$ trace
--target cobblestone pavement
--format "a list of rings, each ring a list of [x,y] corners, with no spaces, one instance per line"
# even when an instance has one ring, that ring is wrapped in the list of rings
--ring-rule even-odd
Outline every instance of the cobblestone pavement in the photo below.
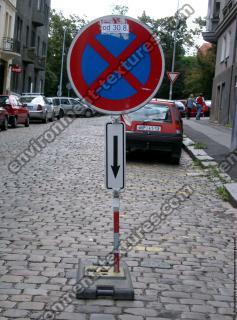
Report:
[[[0,194],[0,320],[11,319],[37,319],[65,294],[71,292],[75,280],[78,258],[85,257],[105,256],[113,247],[112,196],[104,187],[104,124],[107,117],[87,119],[77,119],[53,142],[32,160],[16,175],[8,172],[7,167],[10,161],[26,147],[32,137],[36,138],[52,125],[33,124],[30,128],[21,127],[0,133],[0,171],[1,175]],[[236,211],[227,203],[220,200],[213,184],[199,167],[195,167],[188,155],[184,153],[180,166],[169,165],[155,160],[132,158],[127,163],[127,186],[121,202],[121,232],[123,239],[127,236],[153,213],[159,212],[162,204],[173,197],[182,186],[189,185],[195,192],[158,227],[152,232],[146,233],[144,238],[124,259],[130,267],[135,293],[135,301],[115,301],[107,299],[88,301],[74,299],[63,312],[57,313],[54,319],[67,320],[137,320],[194,319],[229,320],[233,319],[234,301],[234,233],[236,229]]]

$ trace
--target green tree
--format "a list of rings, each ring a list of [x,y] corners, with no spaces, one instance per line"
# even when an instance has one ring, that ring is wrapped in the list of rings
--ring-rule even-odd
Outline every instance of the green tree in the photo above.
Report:
[[[165,67],[166,71],[171,71],[174,45],[174,37],[176,32],[176,53],[175,70],[180,71],[182,67],[182,58],[185,54],[185,48],[188,47],[194,46],[194,30],[189,30],[187,24],[187,19],[177,14],[176,16],[166,17],[158,19],[154,19],[148,16],[143,12],[142,16],[137,19],[146,24],[158,38],[159,41],[163,49],[165,58]],[[174,87],[173,94],[173,98],[181,98],[183,90],[184,82],[184,76],[182,73]],[[168,98],[169,92],[170,82],[168,78],[165,74],[163,83],[157,94],[163,98]]]
[[[216,55],[216,46],[212,46],[212,47],[205,51],[198,51],[197,55],[193,59],[194,63],[193,63],[188,67],[186,68],[184,85],[186,96],[191,92],[198,95],[201,91],[206,99],[211,99],[212,91],[212,87],[215,69]]]
[[[126,15],[129,9],[128,6],[122,5],[116,5],[113,7],[112,14],[117,15]]]
[[[65,18],[61,12],[58,13],[54,10],[50,11],[49,30],[48,49],[47,56],[46,75],[45,86],[45,95],[50,96],[54,96],[57,94],[60,78],[61,62],[63,42],[63,38],[64,30],[66,30],[65,37],[65,52],[63,68],[63,79],[62,94],[65,95],[67,94],[66,83],[67,85],[68,81],[66,66],[66,59],[69,48],[73,39],[78,31],[86,24],[86,20],[76,15],[72,15],[68,18]]]

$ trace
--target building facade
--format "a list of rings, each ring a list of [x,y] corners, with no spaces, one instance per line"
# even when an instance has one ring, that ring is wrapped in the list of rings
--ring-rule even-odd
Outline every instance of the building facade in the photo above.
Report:
[[[11,86],[12,64],[12,59],[20,56],[20,43],[14,39],[14,29],[16,9],[16,0],[0,0],[0,94],[8,94],[11,90]]]
[[[207,26],[207,31],[203,33],[203,39],[217,45],[217,50],[215,76],[213,82],[212,105],[211,120],[224,125],[229,123],[232,124],[236,105],[236,100],[235,87],[237,87],[237,0],[209,0]]]
[[[15,58],[13,62],[14,69],[18,72],[12,72],[11,83],[11,91],[20,94],[24,92],[35,92],[42,93],[44,92],[45,72],[47,49],[48,37],[49,17],[50,9],[50,0],[17,0],[15,22],[14,38],[20,43],[20,56]]]

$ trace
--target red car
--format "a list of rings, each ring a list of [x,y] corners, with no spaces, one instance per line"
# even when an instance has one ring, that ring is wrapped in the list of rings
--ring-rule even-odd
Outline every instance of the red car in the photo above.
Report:
[[[9,117],[8,113],[4,108],[0,107],[0,129],[3,130],[7,130],[8,128],[8,121]]]
[[[205,102],[204,100],[204,105],[201,112],[201,116],[209,116],[210,114],[210,109],[206,103]],[[192,117],[196,117],[197,111],[196,106],[195,108],[195,104],[191,111],[190,116]],[[187,115],[187,100],[179,100],[185,105],[186,113]]]
[[[151,150],[164,152],[170,154],[170,159],[172,163],[178,164],[181,156],[183,136],[183,128],[182,119],[179,111],[174,102],[166,101],[155,99],[138,110],[134,112],[121,116],[121,120],[126,126],[126,145],[127,151],[142,150]]]
[[[9,116],[9,124],[13,127],[15,128],[18,124],[24,124],[27,128],[29,125],[29,112],[27,108],[20,102],[18,97],[15,95],[0,95],[0,107],[4,108],[7,112]]]

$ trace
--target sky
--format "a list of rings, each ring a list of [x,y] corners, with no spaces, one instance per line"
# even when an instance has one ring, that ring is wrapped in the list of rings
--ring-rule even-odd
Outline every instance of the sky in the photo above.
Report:
[[[71,14],[75,14],[81,16],[85,15],[89,21],[101,17],[105,15],[110,15],[114,6],[117,5],[125,5],[129,7],[128,16],[135,18],[142,15],[142,14],[145,9],[146,14],[154,18],[157,18],[174,15],[178,5],[178,0],[147,0],[143,1],[135,0],[87,0],[82,1],[70,0],[51,0],[51,8],[55,9],[58,11],[62,11],[63,15],[67,17]],[[205,17],[207,14],[208,4],[208,0],[203,0],[199,1],[195,0],[180,0],[180,7],[186,4],[191,5],[195,11],[193,17],[197,16],[201,16]]]
[[[208,6],[208,0],[199,0],[201,1],[193,0],[135,0],[86,0],[82,1],[70,0],[51,0],[51,8],[56,10],[57,12],[61,11],[66,18],[71,14],[79,15],[80,17],[85,16],[86,20],[90,21],[106,15],[110,15],[115,5],[125,5],[130,9],[126,15],[131,17],[136,18],[142,15],[143,11],[145,11],[147,15],[155,19],[168,16],[172,16],[177,10],[179,1],[179,8],[181,8],[187,4],[191,6],[194,10],[194,14],[190,17],[187,24],[191,27],[193,26],[192,22],[195,18],[200,16],[204,17],[207,16]],[[201,46],[205,42],[201,36],[195,38],[195,42],[197,46]],[[195,49],[191,49],[190,54],[195,53]]]

